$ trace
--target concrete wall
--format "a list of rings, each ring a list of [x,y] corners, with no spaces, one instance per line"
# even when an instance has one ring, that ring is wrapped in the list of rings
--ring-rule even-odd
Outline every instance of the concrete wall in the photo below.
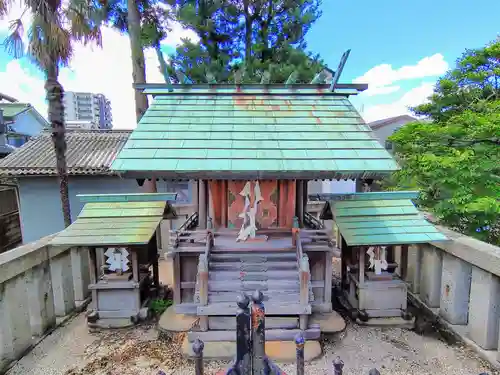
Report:
[[[338,181],[334,180],[333,181],[327,180],[323,181],[319,180],[320,181],[308,181],[308,194],[312,194],[325,193],[325,194],[332,193],[342,194],[343,193],[350,193],[355,192],[356,185],[354,180],[349,180],[346,181],[342,180]]]
[[[500,329],[500,247],[485,243],[449,230],[445,228],[438,227],[451,240],[444,242],[439,242],[409,247],[407,281],[414,298],[425,306],[444,322],[448,325],[450,329],[460,336],[484,358],[500,368],[500,355],[499,351]]]
[[[84,248],[52,247],[48,245],[53,236],[49,236],[37,241],[0,254],[0,373],[4,373],[9,364],[21,357],[27,350],[40,341],[43,335],[74,310],[82,308],[88,295],[89,276],[88,259],[88,249]]]
[[[64,222],[61,207],[58,178],[54,177],[26,177],[19,179],[20,211],[23,243],[35,241],[45,236],[61,231],[64,227]],[[69,189],[71,214],[74,221],[84,206],[75,195],[80,194],[104,194],[137,193],[142,191],[135,180],[109,176],[69,176]],[[176,185],[171,182],[160,181],[156,184],[158,192],[176,191]],[[189,203],[191,197],[191,184],[188,184],[188,188],[184,195]]]

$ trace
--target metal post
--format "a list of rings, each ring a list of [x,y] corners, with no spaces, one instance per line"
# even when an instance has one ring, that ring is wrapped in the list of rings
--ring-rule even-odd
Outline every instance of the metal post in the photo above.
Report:
[[[269,367],[265,357],[265,308],[263,302],[263,294],[257,289],[252,296],[253,301],[251,314],[252,324],[252,374],[259,375],[263,375],[269,373]]]
[[[192,348],[195,355],[195,375],[203,375],[204,371],[203,366],[203,354],[204,344],[200,339],[196,339],[194,343],[193,344]]]
[[[333,374],[336,375],[342,375],[343,373],[344,362],[339,358],[341,357],[337,357],[333,362],[333,370],[334,370]]]
[[[251,355],[252,351],[251,338],[251,330],[250,326],[251,316],[249,307],[250,299],[246,294],[243,293],[237,297],[237,302],[238,308],[236,318],[236,343],[237,349],[235,367],[239,370],[239,374],[244,375],[248,375],[252,374],[252,359]]]
[[[295,339],[296,349],[296,359],[297,365],[296,363],[297,368],[296,373],[298,375],[304,375],[304,352],[305,340],[304,336],[302,332],[300,332],[296,335]]]

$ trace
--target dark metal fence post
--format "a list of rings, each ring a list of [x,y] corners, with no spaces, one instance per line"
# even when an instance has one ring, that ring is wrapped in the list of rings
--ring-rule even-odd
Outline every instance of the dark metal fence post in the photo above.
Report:
[[[251,338],[251,326],[250,328],[251,316],[249,307],[250,299],[246,294],[243,293],[237,297],[237,303],[238,307],[236,319],[236,344],[237,346],[235,367],[238,368],[241,375],[252,375],[252,360],[251,355],[252,351]]]
[[[203,354],[204,344],[200,339],[196,339],[194,343],[193,344],[192,348],[195,355],[195,375],[203,375],[204,371],[203,366]]]
[[[296,368],[297,366],[296,374],[299,375],[304,375],[304,354],[305,340],[304,336],[302,332],[300,332],[296,335],[295,339],[296,347],[296,362],[297,360]]]
[[[343,373],[344,362],[338,357],[333,361],[333,370],[334,370],[333,374],[336,375],[342,375]]]
[[[263,302],[263,295],[258,289],[253,293],[252,298],[253,302],[251,311],[252,327],[252,366],[253,374],[262,375],[268,373],[269,367],[265,355],[265,308]]]
[[[374,368],[375,369],[371,369],[368,374],[369,375],[381,375],[379,371],[378,370]]]

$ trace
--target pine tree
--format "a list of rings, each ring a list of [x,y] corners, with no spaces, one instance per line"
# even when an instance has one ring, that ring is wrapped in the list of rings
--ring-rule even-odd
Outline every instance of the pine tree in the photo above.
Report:
[[[321,0],[168,0],[176,12],[176,18],[186,27],[194,31],[201,41],[197,44],[185,40],[170,58],[169,74],[174,81],[178,82],[176,71],[180,71],[196,83],[208,82],[207,77],[220,83],[227,82],[256,83],[285,83],[293,72],[295,83],[309,83],[317,73],[325,67],[319,56],[314,56],[306,51],[305,35],[313,24],[321,15],[320,9]]]

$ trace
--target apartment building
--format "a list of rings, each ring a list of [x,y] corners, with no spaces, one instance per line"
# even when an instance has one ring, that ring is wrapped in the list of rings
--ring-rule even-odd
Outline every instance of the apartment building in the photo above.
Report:
[[[107,129],[112,129],[112,118],[110,101],[102,94],[98,94],[66,91],[64,95],[65,117],[65,122],[84,123],[90,123],[95,124],[90,128]]]

